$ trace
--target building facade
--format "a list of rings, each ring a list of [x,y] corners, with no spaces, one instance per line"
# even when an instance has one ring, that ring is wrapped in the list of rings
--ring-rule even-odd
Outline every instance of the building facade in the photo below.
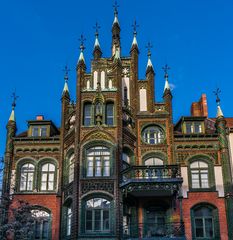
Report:
[[[120,26],[116,7],[112,29],[112,52],[110,57],[103,57],[98,37],[98,27],[96,32],[96,36],[91,64],[91,72],[86,72],[83,37],[81,37],[80,54],[77,65],[76,103],[71,102],[68,86],[68,77],[66,73],[61,102],[61,124],[60,129],[51,121],[39,116],[34,120],[28,121],[28,129],[24,132],[16,134],[16,123],[14,115],[14,104],[7,126],[7,140],[5,156],[5,168],[3,186],[3,193],[11,196],[14,204],[18,199],[28,202],[37,213],[35,220],[34,239],[154,239],[233,239],[232,179],[228,132],[226,130],[226,120],[223,115],[218,101],[217,118],[209,118],[208,113],[206,96],[202,95],[200,101],[192,104],[190,116],[182,116],[176,124],[173,123],[172,93],[168,81],[168,66],[165,67],[163,102],[154,101],[154,88],[155,74],[151,59],[150,48],[148,52],[148,60],[145,80],[138,80],[138,61],[139,53],[135,25],[132,45],[129,56],[121,56]]]

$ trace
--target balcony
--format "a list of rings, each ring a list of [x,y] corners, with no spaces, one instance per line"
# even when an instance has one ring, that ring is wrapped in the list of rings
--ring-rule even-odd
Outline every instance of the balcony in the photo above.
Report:
[[[145,240],[168,239],[185,240],[186,238],[185,239],[184,223],[182,222],[174,222],[162,224],[147,222],[145,223],[140,223],[140,224],[128,227],[126,226],[123,227],[123,239],[128,240],[134,240],[138,239]]]
[[[177,193],[183,181],[181,174],[180,167],[177,165],[165,165],[161,166],[131,166],[126,169],[122,171],[122,177],[120,186],[124,194],[130,194],[136,197],[145,196],[172,196]]]

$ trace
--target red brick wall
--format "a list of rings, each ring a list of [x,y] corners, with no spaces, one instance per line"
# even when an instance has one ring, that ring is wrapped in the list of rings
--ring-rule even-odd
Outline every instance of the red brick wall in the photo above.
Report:
[[[15,195],[14,198],[13,204],[17,202],[17,199],[20,200],[27,202],[32,205],[36,205],[41,206],[47,208],[51,211],[52,219],[52,226],[51,224],[52,230],[52,240],[56,240],[59,239],[60,221],[60,206],[61,198],[56,196],[57,195],[39,195],[35,194],[37,195]]]
[[[192,234],[191,230],[192,230],[191,224],[190,209],[195,205],[201,203],[208,203],[213,205],[217,207],[218,208],[219,218],[220,230],[221,240],[228,240],[227,220],[226,217],[225,202],[224,198],[219,198],[217,193],[215,192],[203,192],[194,193],[194,192],[188,194],[188,199],[183,199],[183,214],[185,226],[185,231],[187,239],[187,240],[191,240],[192,238]]]

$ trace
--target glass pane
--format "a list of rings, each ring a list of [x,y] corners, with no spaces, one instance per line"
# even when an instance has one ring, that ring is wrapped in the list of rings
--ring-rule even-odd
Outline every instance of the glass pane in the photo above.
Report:
[[[196,161],[190,164],[190,168],[199,168],[199,164],[198,161]]]
[[[213,232],[213,226],[212,219],[205,219],[205,229],[206,237],[213,237],[214,233]]]
[[[49,166],[49,170],[50,172],[54,172],[55,170],[55,165],[50,163]]]
[[[42,171],[48,171],[49,164],[44,164],[42,167]]]
[[[32,130],[32,136],[36,136],[35,137],[39,136],[39,128],[37,127],[33,127]]]
[[[42,181],[46,182],[47,180],[47,173],[43,173],[42,176]]]
[[[42,233],[42,237],[43,239],[47,239],[48,237],[48,221],[43,221],[43,225],[42,228],[43,226]]]
[[[101,230],[101,210],[95,210],[94,213],[95,213],[94,220],[94,230],[98,231]]]
[[[49,181],[54,181],[54,173],[49,173]]]
[[[41,182],[41,190],[46,190],[46,182]]]
[[[202,219],[195,219],[195,227],[196,237],[204,237],[204,234],[203,221]]]
[[[106,230],[104,231],[109,230],[109,212],[110,211],[106,210],[104,211],[103,212],[103,230]]]
[[[91,104],[87,103],[89,104],[85,104],[84,109],[84,125],[87,126],[91,125]]]
[[[49,182],[48,185],[48,190],[54,190],[54,182],[52,181],[53,182]]]
[[[35,239],[40,239],[40,236],[41,226],[39,222],[36,222],[35,225]]]

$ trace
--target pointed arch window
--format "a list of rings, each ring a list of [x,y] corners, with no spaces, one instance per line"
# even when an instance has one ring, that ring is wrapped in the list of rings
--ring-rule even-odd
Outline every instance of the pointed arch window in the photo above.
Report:
[[[107,103],[106,106],[106,125],[112,126],[113,124],[114,126],[114,104],[112,103]]]
[[[33,189],[34,179],[35,171],[35,167],[34,165],[30,163],[25,163],[27,164],[22,165],[20,171],[20,191],[32,191]]]
[[[67,209],[66,214],[66,236],[70,236],[71,234],[71,228],[72,214],[72,208],[70,205]]]
[[[92,104],[90,103],[86,103],[84,104],[83,119],[83,125],[85,126],[89,126],[91,125],[91,121],[92,119],[91,114]]]
[[[50,163],[45,163],[47,164],[43,164],[41,168],[41,191],[54,191],[55,189],[55,178],[56,168],[54,164]]]

